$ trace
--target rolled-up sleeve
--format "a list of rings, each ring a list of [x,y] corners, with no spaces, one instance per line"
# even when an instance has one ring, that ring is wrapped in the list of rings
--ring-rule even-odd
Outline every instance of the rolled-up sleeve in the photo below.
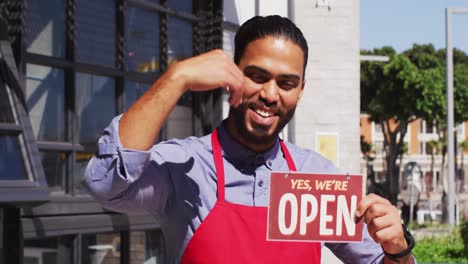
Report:
[[[140,151],[123,148],[119,138],[118,124],[121,116],[117,116],[112,121],[98,141],[99,147],[98,153],[92,158],[88,164],[83,178],[83,182],[92,196],[96,199],[105,207],[112,210],[123,212],[132,211],[142,209],[150,210],[156,213],[163,207],[171,189],[169,177],[169,172],[159,155],[151,150],[147,151]]]
[[[324,243],[343,263],[366,263],[377,264],[384,263],[384,257],[385,255],[381,246],[373,240],[368,232],[366,223],[364,224],[363,233],[363,243]],[[416,260],[413,256],[413,263],[417,264]]]
[[[380,245],[374,242],[370,236],[365,225],[363,231],[363,243],[326,243],[325,245],[341,260],[345,263],[373,263],[371,264],[383,263],[384,254],[382,249]]]

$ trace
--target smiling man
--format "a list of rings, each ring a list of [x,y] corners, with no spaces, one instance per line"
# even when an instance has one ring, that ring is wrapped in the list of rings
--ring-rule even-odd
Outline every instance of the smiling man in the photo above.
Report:
[[[329,161],[314,152],[280,140],[278,134],[293,116],[304,89],[304,76],[308,55],[307,43],[299,29],[288,19],[277,16],[253,17],[240,27],[235,39],[235,54],[234,61],[221,50],[215,50],[172,65],[138,101],[122,116],[116,117],[99,140],[99,153],[89,162],[84,179],[91,193],[106,207],[117,211],[146,210],[158,219],[165,236],[167,263],[320,263],[321,246],[327,246],[346,263],[412,263],[410,234],[402,226],[397,209],[384,199],[372,194],[365,197],[357,205],[356,218],[366,222],[363,243],[313,243],[266,241],[267,212],[270,171],[300,170],[305,172],[332,173],[338,171]],[[224,86],[230,93],[230,114],[212,134],[199,138],[191,137],[181,140],[171,140],[152,146],[162,126],[179,99],[187,90],[198,91],[214,90]]]

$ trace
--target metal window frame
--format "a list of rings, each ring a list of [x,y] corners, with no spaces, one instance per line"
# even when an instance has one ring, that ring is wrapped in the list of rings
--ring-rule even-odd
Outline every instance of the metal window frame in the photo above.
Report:
[[[80,62],[75,61],[75,51],[78,45],[75,41],[76,30],[75,23],[75,0],[63,0],[67,2],[65,6],[66,18],[66,56],[61,58],[26,52],[24,47],[23,65],[31,64],[62,69],[65,74],[65,100],[66,118],[65,122],[66,132],[66,142],[38,141],[39,151],[59,151],[68,153],[66,182],[64,190],[64,195],[73,197],[81,194],[75,193],[73,183],[76,152],[95,152],[98,148],[90,148],[79,144],[75,129],[77,120],[75,102],[75,76],[77,72],[94,74],[114,78],[115,82],[115,98],[116,114],[123,112],[123,98],[125,81],[136,81],[151,85],[162,73],[141,73],[125,70],[123,58],[124,49],[123,45],[125,29],[126,6],[131,6],[158,13],[161,19],[173,16],[193,23],[193,54],[195,55],[213,48],[220,48],[222,41],[222,31],[217,29],[216,14],[222,14],[220,0],[203,1],[199,0],[193,0],[193,13],[180,12],[167,7],[165,0],[160,4],[142,0],[115,0],[117,10],[116,15],[116,65],[111,67]],[[167,41],[168,31],[167,26],[161,28],[159,39],[161,46],[160,56],[161,65],[167,66]],[[179,104],[196,107],[192,101],[183,97]],[[214,127],[219,122],[212,122],[210,127]],[[196,125],[193,125],[194,134],[201,134],[196,132]],[[219,36],[214,38],[208,36]]]
[[[0,59],[0,67],[2,74],[0,89],[5,89],[9,96],[8,100],[15,119],[15,123],[0,123],[0,134],[17,136],[18,140],[22,159],[26,175],[28,179],[22,180],[0,180],[0,204],[5,205],[11,205],[19,207],[24,206],[29,206],[46,202],[49,200],[47,186],[42,165],[38,157],[38,151],[28,114],[25,101],[24,90],[21,83],[11,45],[5,30],[1,30],[0,37],[0,48],[2,55]],[[1,27],[6,28],[7,26],[6,21],[0,17]]]
[[[79,139],[74,131],[76,131],[77,121],[75,101],[76,85],[75,81],[76,77],[76,73],[84,73],[113,78],[115,82],[115,104],[116,114],[123,112],[123,98],[126,80],[152,84],[162,73],[142,73],[131,71],[126,71],[124,67],[124,40],[126,8],[127,5],[158,13],[160,18],[167,20],[168,15],[176,17],[195,23],[202,20],[196,15],[170,9],[162,4],[158,4],[147,1],[129,0],[115,0],[116,8],[116,64],[112,67],[88,63],[77,62],[75,57],[77,45],[76,41],[75,12],[76,0],[66,0],[66,44],[66,54],[65,58],[60,58],[27,52],[25,52],[25,63],[61,69],[65,72],[65,106],[67,113],[65,123],[67,133],[65,142],[38,141],[38,146],[41,151],[63,151],[68,153],[67,161],[68,169],[64,179],[65,183],[64,194],[73,196],[77,195],[73,180],[75,176],[73,175],[76,164],[76,160],[77,152],[96,152],[98,147],[92,148],[79,144]],[[160,33],[159,38],[163,45],[160,52],[161,72],[163,72],[167,66],[167,28]]]
[[[75,39],[75,18],[74,10],[75,0],[66,0],[66,58],[59,58],[37,54],[24,52],[22,63],[24,70],[27,63],[63,69],[65,73],[65,99],[66,121],[66,142],[38,141],[37,145],[41,151],[58,151],[67,153],[67,169],[64,192],[51,193],[49,202],[39,206],[22,210],[23,237],[32,239],[71,234],[77,235],[74,244],[74,263],[81,263],[81,236],[86,233],[95,232],[126,232],[161,228],[152,215],[126,214],[117,214],[102,208],[91,196],[81,193],[75,193],[73,184],[75,160],[77,152],[87,152],[89,149],[79,144],[73,129],[76,124],[75,89],[75,76],[77,72],[90,73],[115,78],[115,94],[116,114],[123,111],[123,105],[124,85],[125,81],[136,81],[151,84],[162,74],[158,73],[142,73],[125,71],[123,56],[123,44],[125,29],[125,7],[129,5],[156,12],[165,16],[172,16],[193,22],[193,55],[198,54],[214,48],[220,48],[222,43],[222,0],[193,0],[193,14],[176,11],[162,4],[157,4],[141,0],[115,0],[117,5],[116,20],[117,25],[116,30],[116,66],[112,67],[76,62],[75,57],[76,44]],[[209,107],[221,107],[221,97],[216,92],[196,95],[200,102],[208,102]],[[186,101],[182,99],[179,104],[192,106],[194,113],[201,105],[196,105],[195,100]],[[193,120],[193,134],[200,135],[200,121]],[[159,40],[164,37],[167,44],[168,31],[167,27],[159,32]],[[213,119],[204,129],[214,128],[221,121]],[[121,259],[123,263],[128,263],[128,259],[124,255]],[[164,260],[164,249],[161,253]],[[209,110],[216,113],[222,112]],[[125,239],[125,234],[121,237]]]

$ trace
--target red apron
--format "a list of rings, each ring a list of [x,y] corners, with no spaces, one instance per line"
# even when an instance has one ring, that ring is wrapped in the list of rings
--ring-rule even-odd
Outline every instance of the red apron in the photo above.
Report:
[[[321,253],[321,244],[317,242],[282,242],[266,240],[267,216],[267,207],[257,207],[235,204],[225,201],[224,168],[221,148],[218,137],[217,128],[212,134],[212,145],[217,177],[217,201],[207,217],[203,221],[189,242],[183,256],[181,263],[298,263],[320,263]],[[295,171],[296,167],[284,143],[280,140],[281,148],[291,171]]]

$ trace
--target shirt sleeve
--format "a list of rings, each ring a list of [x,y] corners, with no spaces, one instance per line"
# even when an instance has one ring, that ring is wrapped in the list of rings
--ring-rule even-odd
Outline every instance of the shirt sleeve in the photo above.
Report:
[[[368,232],[366,223],[364,224],[363,233],[363,243],[325,243],[325,246],[329,248],[339,259],[345,263],[383,263],[384,254],[382,249],[380,245],[373,241]]]
[[[92,158],[88,164],[83,178],[83,182],[90,194],[106,208],[116,211],[123,212],[133,211],[143,209],[147,210],[156,215],[160,214],[164,207],[173,189],[171,182],[168,168],[159,155],[152,149],[148,151],[140,151],[123,148],[119,138],[118,126],[121,116],[117,116],[105,130],[103,134],[98,141],[99,149],[98,153]]]

